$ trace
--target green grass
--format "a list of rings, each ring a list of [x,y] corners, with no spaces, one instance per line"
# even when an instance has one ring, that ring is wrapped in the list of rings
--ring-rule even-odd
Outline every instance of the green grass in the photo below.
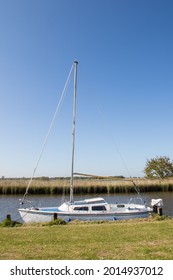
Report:
[[[20,227],[0,227],[0,259],[9,260],[21,260],[42,259],[81,260],[99,260],[106,259],[110,260],[114,259],[127,260],[145,259],[154,260],[158,259],[163,260],[173,259],[173,219],[164,219],[164,216],[157,219],[150,218],[146,220],[144,219],[127,221],[105,222],[95,223],[97,222],[73,222],[63,225],[48,225],[44,224],[24,225]]]

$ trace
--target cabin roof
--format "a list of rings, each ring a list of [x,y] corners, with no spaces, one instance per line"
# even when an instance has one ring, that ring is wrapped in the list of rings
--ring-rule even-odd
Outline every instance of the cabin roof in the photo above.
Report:
[[[98,203],[96,204],[100,203],[107,204],[105,200],[103,198],[97,197],[99,198],[93,198],[85,199],[81,201],[74,201],[74,204],[77,205],[87,204],[91,204]]]

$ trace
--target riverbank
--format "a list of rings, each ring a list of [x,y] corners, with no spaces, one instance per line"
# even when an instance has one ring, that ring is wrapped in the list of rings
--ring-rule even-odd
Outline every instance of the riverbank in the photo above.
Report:
[[[113,260],[138,260],[136,259],[145,260],[166,260],[173,259],[173,219],[160,217],[154,218],[153,217],[146,219],[125,221],[107,222],[98,223],[94,222],[72,222],[65,225],[36,224],[26,225],[26,224],[19,227],[0,227],[0,233],[1,239],[0,244],[1,248],[0,253],[0,260],[30,260],[34,259],[47,260],[45,259],[54,260],[100,260],[104,259]]]
[[[166,179],[162,180],[152,180],[141,178],[133,178],[133,181],[128,178],[120,179],[113,178],[109,179],[102,179],[102,180],[95,178],[96,179],[77,178],[75,181],[75,185],[74,194],[91,194],[104,193],[109,194],[118,193],[129,193],[136,192],[134,185],[134,182],[140,192],[172,191],[173,191],[173,178]],[[29,189],[29,194],[44,194],[48,195],[59,194],[69,194],[70,184],[70,178],[52,178],[42,177],[40,178],[33,179],[32,183]],[[30,179],[26,178],[20,178],[16,179],[12,178],[13,179],[0,178],[0,195],[11,195],[24,194],[27,187]]]

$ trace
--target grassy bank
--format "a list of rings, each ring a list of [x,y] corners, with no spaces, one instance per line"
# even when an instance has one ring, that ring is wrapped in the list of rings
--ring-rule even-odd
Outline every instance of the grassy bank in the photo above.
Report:
[[[77,194],[114,193],[125,193],[136,192],[132,181],[120,180],[112,180],[114,179],[109,180],[101,179],[103,180],[93,179],[79,178],[75,180],[75,188],[74,192]],[[29,190],[29,194],[58,194],[69,193],[69,187],[70,185],[69,178],[51,178],[44,177],[38,178],[33,180]],[[135,177],[134,181],[137,186],[141,192],[164,191],[173,191],[173,178],[162,180],[151,180],[140,178],[136,179]],[[29,179],[21,178],[19,179],[0,179],[0,194],[6,194],[4,195],[13,194],[24,194],[29,181]]]
[[[138,259],[159,259],[164,260],[173,259],[173,219],[157,220],[151,218],[147,220],[137,220],[99,223],[73,222],[66,225],[47,226],[39,224],[40,225],[23,225],[20,227],[0,227],[0,259],[8,260],[33,259],[59,259],[63,260],[67,259],[71,260],[74,259],[78,260],[91,259],[95,260],[98,259],[119,259],[123,260]]]

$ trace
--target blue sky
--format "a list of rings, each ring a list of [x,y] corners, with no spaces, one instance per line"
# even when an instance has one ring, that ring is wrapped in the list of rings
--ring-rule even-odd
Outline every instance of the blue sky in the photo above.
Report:
[[[11,177],[30,177],[37,161],[47,131],[73,61],[77,59],[79,63],[78,67],[77,110],[75,160],[75,171],[101,175],[144,176],[143,171],[147,159],[158,156],[168,156],[173,160],[173,132],[172,125],[173,81],[173,2],[168,0],[42,0],[0,0],[0,124],[1,128],[0,147],[0,176]],[[57,117],[55,125],[37,170],[36,176],[66,176],[70,175],[71,151],[71,133],[73,86],[71,82],[63,105]]]

